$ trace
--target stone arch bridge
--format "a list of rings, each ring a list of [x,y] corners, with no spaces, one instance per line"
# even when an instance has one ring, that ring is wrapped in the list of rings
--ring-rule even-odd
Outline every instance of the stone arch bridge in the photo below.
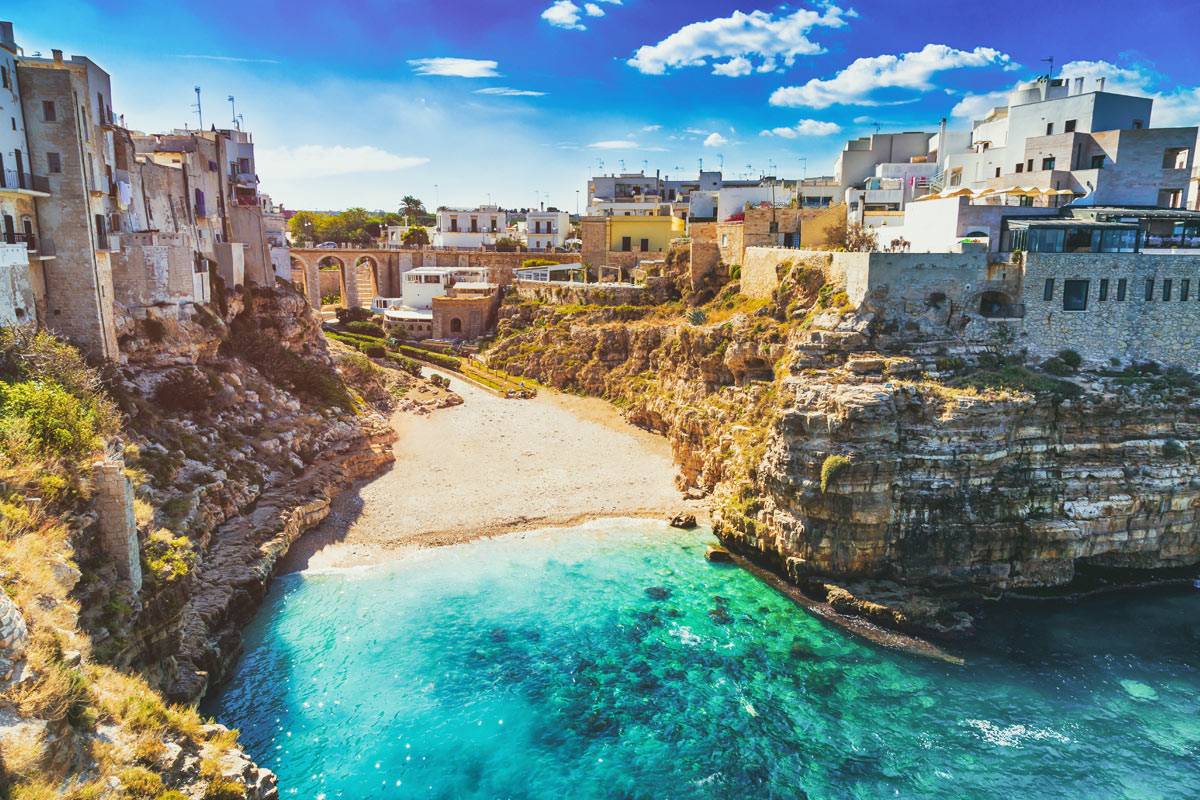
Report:
[[[401,259],[399,251],[374,248],[339,248],[335,249],[294,248],[290,249],[292,280],[301,288],[313,308],[321,309],[321,289],[320,272],[323,265],[332,266],[337,270],[341,299],[340,306],[347,307],[369,306],[375,295],[396,296],[400,295],[399,268]]]

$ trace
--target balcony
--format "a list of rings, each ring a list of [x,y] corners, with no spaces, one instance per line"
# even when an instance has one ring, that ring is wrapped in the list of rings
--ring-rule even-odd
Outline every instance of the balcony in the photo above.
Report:
[[[49,181],[46,177],[40,176],[27,172],[10,169],[0,170],[0,193],[15,195],[37,196],[46,197],[50,196],[50,188]]]

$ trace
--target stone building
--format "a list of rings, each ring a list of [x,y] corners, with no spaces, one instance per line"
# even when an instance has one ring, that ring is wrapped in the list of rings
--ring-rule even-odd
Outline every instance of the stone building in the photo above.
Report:
[[[112,112],[109,75],[88,59],[77,55],[65,61],[61,50],[53,50],[51,59],[21,58],[17,71],[32,165],[45,171],[49,184],[49,196],[37,200],[38,223],[44,236],[54,240],[55,258],[41,262],[46,327],[79,345],[84,351],[97,358],[118,359],[114,317],[111,255],[119,249],[120,218],[114,144],[115,123]]]
[[[0,120],[9,120],[11,124],[0,125],[0,326],[32,322],[36,315],[34,274],[43,297],[42,263],[54,257],[53,241],[40,237],[37,221],[36,199],[48,197],[49,184],[44,176],[35,174],[32,169],[18,84],[18,51],[11,22],[0,22]]]

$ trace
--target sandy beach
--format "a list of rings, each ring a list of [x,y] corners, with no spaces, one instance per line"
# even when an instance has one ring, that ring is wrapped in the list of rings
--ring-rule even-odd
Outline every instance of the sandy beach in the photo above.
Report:
[[[684,507],[701,518],[704,510],[700,503],[687,503],[674,486],[675,469],[666,439],[626,423],[615,408],[604,401],[543,391],[536,399],[502,399],[450,373],[451,388],[464,398],[464,404],[423,415],[397,413],[392,421],[398,432],[395,464],[386,474],[338,495],[327,519],[296,542],[280,567],[288,571],[369,564],[400,556],[408,549],[448,544],[525,529],[574,523],[600,517],[637,516],[665,517]]]

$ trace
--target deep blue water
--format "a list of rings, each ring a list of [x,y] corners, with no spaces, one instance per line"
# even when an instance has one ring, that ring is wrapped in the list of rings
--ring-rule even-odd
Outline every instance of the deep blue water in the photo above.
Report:
[[[745,571],[704,561],[709,531],[679,532],[654,521],[608,520],[570,529],[516,535],[427,551],[394,563],[363,569],[288,576],[278,580],[247,636],[246,652],[232,679],[204,711],[241,730],[243,744],[256,760],[279,773],[284,798],[954,798],[1200,798],[1200,591],[1115,596],[1078,603],[1005,609],[986,618],[978,638],[956,649],[968,662],[958,667],[867,645],[811,617]]]

